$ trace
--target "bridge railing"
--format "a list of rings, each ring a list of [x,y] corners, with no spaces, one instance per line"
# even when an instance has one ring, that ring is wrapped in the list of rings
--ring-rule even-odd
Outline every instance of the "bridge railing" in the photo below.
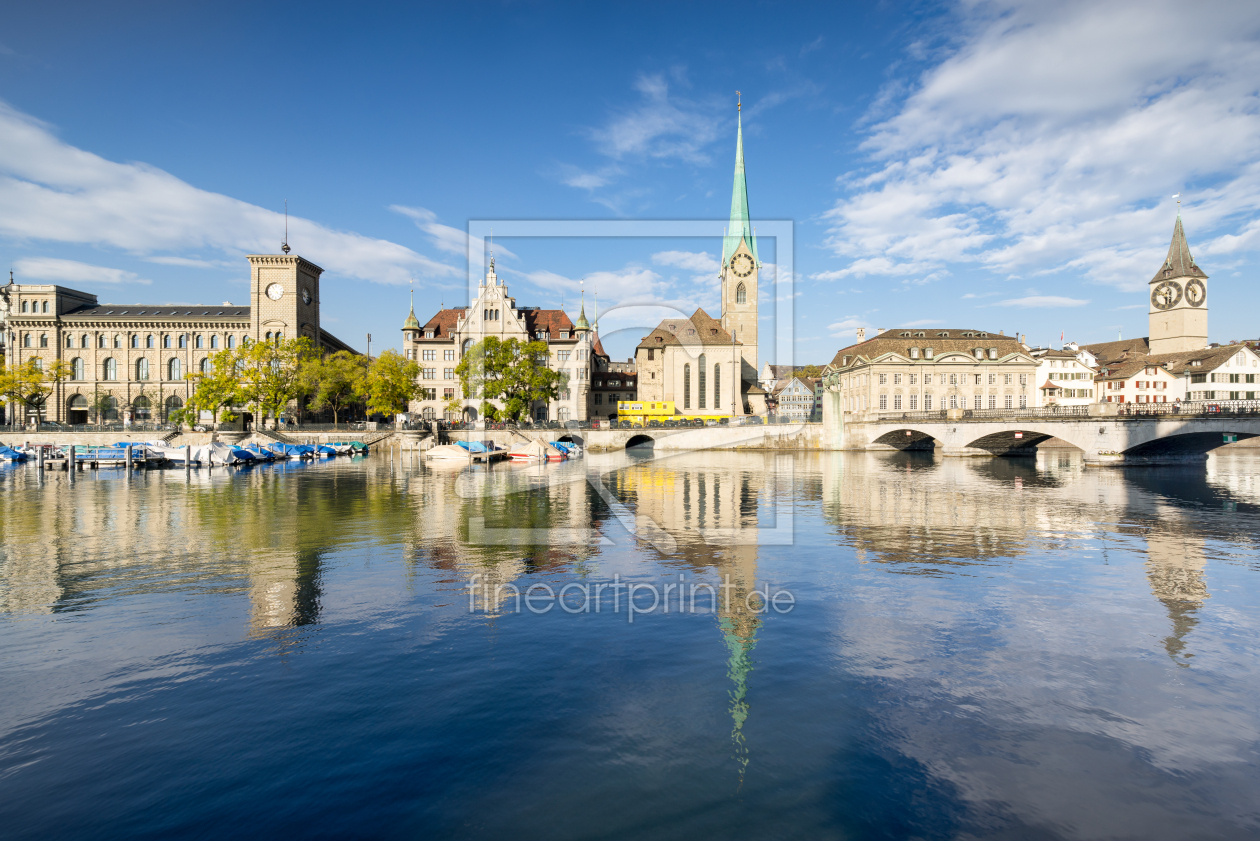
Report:
[[[1251,416],[1260,415],[1260,400],[1213,400],[1209,401],[1188,401],[1177,403],[1144,403],[1102,404],[1115,409],[1115,413],[1095,416],[1116,419],[1139,419],[1149,417],[1178,417]],[[1060,406],[1014,409],[961,410],[960,421],[1015,420],[1026,418],[1089,417],[1098,404],[1092,405]],[[901,421],[944,421],[949,419],[949,410],[898,412],[870,412],[864,420],[880,422]]]

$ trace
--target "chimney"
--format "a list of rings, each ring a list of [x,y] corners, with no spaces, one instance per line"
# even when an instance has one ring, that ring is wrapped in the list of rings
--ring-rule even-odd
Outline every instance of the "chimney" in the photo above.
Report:
[[[999,332],[999,336],[1004,336],[1004,330],[1000,330]]]
[[[1019,338],[1019,342],[1023,345],[1026,341],[1026,334],[1020,334]]]
[[[886,330],[886,328],[877,328],[877,332],[876,335],[878,335],[883,334]]]
[[[856,341],[859,343],[865,341],[865,336],[866,332],[864,327],[860,327],[856,329]]]

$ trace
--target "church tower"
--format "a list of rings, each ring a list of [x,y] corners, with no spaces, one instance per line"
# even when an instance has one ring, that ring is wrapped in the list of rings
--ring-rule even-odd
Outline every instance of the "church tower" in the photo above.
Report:
[[[724,238],[721,271],[721,293],[722,299],[721,326],[741,343],[742,366],[741,381],[756,383],[758,364],[758,285],[760,264],[754,233],[750,223],[742,141],[742,113],[737,119],[737,145],[730,222]],[[737,114],[742,111],[742,105],[738,105]]]
[[[1204,349],[1208,344],[1207,275],[1195,262],[1190,252],[1183,228],[1179,212],[1166,259],[1150,282],[1149,337],[1149,352],[1154,355]]]

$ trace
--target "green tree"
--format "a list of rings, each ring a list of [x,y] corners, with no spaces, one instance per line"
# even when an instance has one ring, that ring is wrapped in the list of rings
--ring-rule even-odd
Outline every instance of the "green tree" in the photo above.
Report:
[[[391,417],[396,414],[405,411],[410,401],[419,397],[423,390],[419,384],[420,368],[415,362],[407,360],[398,352],[390,349],[371,361],[364,379],[362,393],[366,400],[368,412],[384,414]]]
[[[470,348],[456,369],[465,398],[481,397],[485,400],[496,400],[503,408],[497,413],[508,420],[518,420],[527,416],[531,405],[536,401],[550,402],[558,399],[563,380],[562,374],[548,367],[549,351],[548,345],[542,341],[523,342],[515,338],[502,340],[497,337],[488,337]]]
[[[187,422],[194,423],[200,411],[209,411],[212,415],[213,423],[216,427],[219,420],[219,413],[222,408],[239,402],[239,381],[237,351],[233,350],[223,350],[210,357],[211,369],[207,372],[187,373],[186,378],[194,383],[194,392],[185,409],[184,417]]]
[[[318,411],[326,408],[332,410],[335,424],[339,422],[339,413],[351,405],[360,402],[366,389],[365,379],[367,375],[368,361],[366,357],[346,351],[339,351],[332,354],[311,359],[303,369],[306,393],[313,395],[308,408]]]
[[[236,367],[239,379],[239,397],[244,404],[254,406],[260,419],[270,416],[277,419],[290,402],[304,396],[308,381],[302,376],[303,368],[319,353],[310,338],[300,337],[276,342],[255,342],[236,350]]]

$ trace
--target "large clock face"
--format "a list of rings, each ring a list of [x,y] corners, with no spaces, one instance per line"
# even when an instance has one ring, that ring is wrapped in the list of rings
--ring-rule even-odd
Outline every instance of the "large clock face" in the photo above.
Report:
[[[1174,281],[1163,281],[1156,286],[1151,295],[1152,304],[1158,309],[1167,310],[1179,303],[1182,296],[1182,288]]]
[[[745,253],[741,253],[734,258],[732,262],[732,268],[735,274],[740,277],[748,277],[752,272],[754,268],[754,263],[751,257]]]
[[[265,290],[267,297],[273,300],[280,300],[284,293],[283,287],[278,283],[271,283]]]
[[[1192,279],[1186,283],[1185,293],[1186,301],[1192,306],[1198,307],[1204,303],[1206,295],[1205,285],[1199,279]]]
[[[309,289],[304,287],[302,290],[301,295],[304,304],[310,305],[312,298],[311,293]]]

